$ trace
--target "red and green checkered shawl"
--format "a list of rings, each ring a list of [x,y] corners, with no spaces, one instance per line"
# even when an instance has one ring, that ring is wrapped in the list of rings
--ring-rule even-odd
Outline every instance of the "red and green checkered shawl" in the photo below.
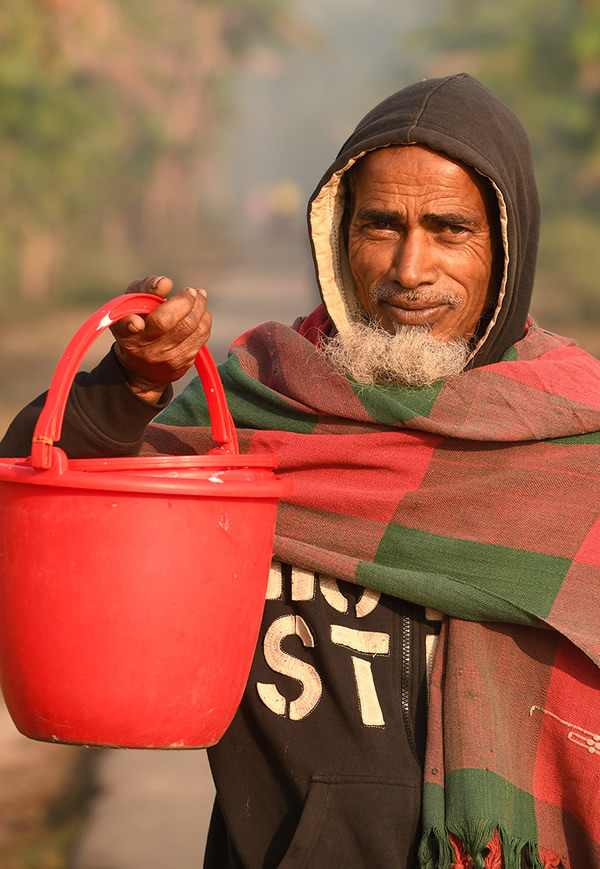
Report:
[[[508,350],[503,360],[426,388],[409,389],[395,385],[368,387],[333,372],[315,345],[326,324],[319,308],[297,331],[277,323],[267,323],[241,336],[220,371],[243,451],[276,453],[280,474],[294,481],[295,495],[280,505],[274,551],[281,561],[370,587],[447,613],[432,676],[424,798],[424,833],[420,855],[421,867],[500,867],[520,869],[523,850],[532,867],[600,868],[600,363],[568,341],[530,324],[526,337]],[[148,431],[148,450],[168,453],[203,452],[210,445],[206,407],[200,384],[196,379]]]

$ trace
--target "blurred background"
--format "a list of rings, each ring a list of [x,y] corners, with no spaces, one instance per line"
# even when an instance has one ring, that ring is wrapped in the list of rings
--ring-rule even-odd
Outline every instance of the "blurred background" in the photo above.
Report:
[[[476,75],[517,113],[532,139],[543,208],[543,228],[533,314],[548,328],[571,335],[593,354],[600,355],[600,0],[374,0],[10,0],[2,0],[0,16],[0,435],[18,408],[46,386],[63,347],[86,316],[136,278],[150,273],[171,275],[177,286],[204,286],[209,292],[216,328],[210,346],[218,360],[224,357],[229,340],[264,318],[291,320],[310,311],[317,301],[305,232],[305,201],[358,119],[381,98],[416,79],[463,71]],[[78,752],[16,742],[8,722],[7,748],[0,760],[0,838],[0,869],[27,866],[60,869],[80,827],[92,774]],[[106,348],[101,342],[91,362]]]

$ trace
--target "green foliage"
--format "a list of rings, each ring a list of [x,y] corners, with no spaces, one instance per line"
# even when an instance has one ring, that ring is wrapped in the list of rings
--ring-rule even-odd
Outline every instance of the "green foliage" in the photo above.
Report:
[[[6,289],[15,287],[21,296],[32,299],[65,296],[118,282],[119,290],[136,260],[147,259],[159,269],[163,257],[172,261],[183,248],[191,249],[199,232],[199,214],[210,202],[210,149],[230,102],[229,95],[247,50],[259,40],[278,41],[284,0],[5,0],[0,6],[0,156],[4,170],[0,179],[0,264]],[[90,251],[83,263],[79,251]]]

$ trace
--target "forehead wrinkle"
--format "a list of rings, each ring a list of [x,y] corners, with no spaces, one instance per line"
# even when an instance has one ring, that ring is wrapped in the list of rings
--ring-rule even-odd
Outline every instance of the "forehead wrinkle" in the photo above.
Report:
[[[478,213],[484,214],[486,209],[486,201],[482,192],[476,185],[458,188],[452,185],[445,185],[442,180],[438,180],[437,184],[426,187],[418,183],[412,185],[408,183],[406,178],[400,178],[389,181],[380,177],[368,179],[355,186],[353,199],[358,210],[378,211],[390,213],[415,207],[420,211],[428,208],[430,213],[443,215],[450,214],[462,215],[466,220]]]
[[[396,146],[391,148],[378,149],[367,154],[352,167],[350,174],[354,200],[383,199],[400,197],[409,200],[435,200],[434,208],[436,213],[444,207],[444,199],[455,200],[454,206],[448,205],[452,211],[488,209],[488,197],[491,185],[470,166],[454,160],[443,153],[419,147]],[[440,157],[442,172],[434,171],[417,159],[416,164],[405,165],[405,157],[411,158],[420,151]],[[461,204],[456,202],[457,196],[464,200]],[[474,200],[465,204],[464,197]],[[383,207],[386,212],[395,209]]]

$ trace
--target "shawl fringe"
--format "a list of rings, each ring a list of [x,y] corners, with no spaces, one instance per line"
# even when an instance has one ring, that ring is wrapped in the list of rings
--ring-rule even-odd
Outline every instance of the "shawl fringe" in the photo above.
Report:
[[[537,842],[529,841],[512,836],[501,826],[482,821],[471,823],[459,831],[431,829],[424,834],[419,850],[419,869],[525,869],[570,869],[557,854],[546,849],[540,850]]]

